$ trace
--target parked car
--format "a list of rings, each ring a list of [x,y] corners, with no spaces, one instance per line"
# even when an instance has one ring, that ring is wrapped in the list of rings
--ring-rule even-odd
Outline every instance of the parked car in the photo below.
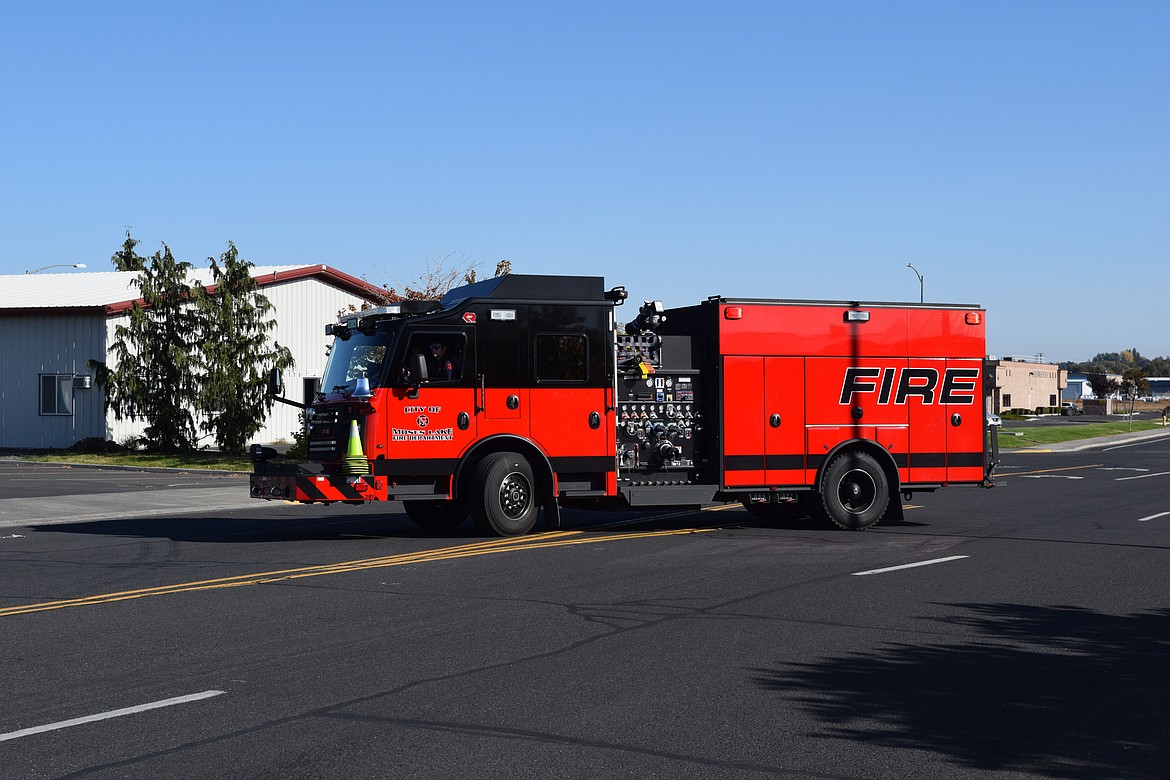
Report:
[[[986,422],[987,426],[992,427],[998,427],[1002,425],[1001,418],[996,414],[990,413],[986,415]]]
[[[1071,416],[1083,414],[1083,410],[1074,403],[1068,402],[1063,402],[1061,408],[1061,414],[1064,416]]]

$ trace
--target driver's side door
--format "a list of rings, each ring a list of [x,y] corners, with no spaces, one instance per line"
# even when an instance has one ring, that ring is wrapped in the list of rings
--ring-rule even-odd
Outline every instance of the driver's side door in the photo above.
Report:
[[[397,354],[398,365],[392,369],[395,385],[388,407],[385,411],[391,476],[396,473],[414,476],[450,476],[460,455],[474,442],[476,435],[474,356],[474,333],[464,329],[437,328],[409,332],[405,349]],[[428,369],[425,380],[416,375],[420,355]]]

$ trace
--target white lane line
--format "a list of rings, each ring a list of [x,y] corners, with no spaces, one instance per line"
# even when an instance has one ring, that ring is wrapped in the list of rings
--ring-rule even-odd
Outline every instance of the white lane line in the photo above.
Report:
[[[1051,474],[1038,474],[1034,475],[1017,475],[1017,478],[1041,479],[1050,478],[1076,480],[1081,480],[1085,478],[1081,476]]]
[[[1147,472],[1151,470],[1147,468],[1129,467],[1103,467],[1098,469],[1102,471],[1124,471]]]
[[[919,567],[962,559],[969,557],[965,555],[959,555],[930,560],[890,567],[859,572],[855,572],[852,576],[862,576],[889,572]]]
[[[1138,519],[1137,522],[1144,522],[1166,516],[1170,516],[1170,511],[1158,513],[1153,515]]]
[[[1142,475],[1118,478],[1114,481],[1126,481],[1161,476],[1165,476],[1170,475],[1170,472],[1161,472],[1157,473],[1145,474]]]
[[[1161,439],[1160,437],[1152,437],[1147,439],[1137,441],[1132,443],[1112,446],[1103,449],[1102,452],[1110,452],[1119,449],[1142,446],[1154,443],[1160,443]]]
[[[202,692],[92,715],[1,734],[0,741],[4,741],[74,726],[138,713],[150,710],[206,699],[223,694],[226,691],[210,690]]]

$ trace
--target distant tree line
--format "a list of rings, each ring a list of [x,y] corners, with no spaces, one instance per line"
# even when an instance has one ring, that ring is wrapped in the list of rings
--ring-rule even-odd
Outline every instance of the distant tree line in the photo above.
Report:
[[[106,407],[119,419],[145,421],[145,443],[151,450],[170,451],[195,449],[203,434],[211,436],[222,451],[241,454],[251,437],[260,430],[273,402],[264,389],[270,368],[288,369],[294,362],[288,349],[268,339],[276,325],[270,301],[260,293],[251,272],[254,264],[241,258],[233,242],[218,259],[209,256],[210,286],[187,279],[193,264],[176,260],[167,244],[147,258],[136,253],[138,242],[127,230],[125,243],[110,259],[117,270],[138,272],[134,282],[142,299],[133,303],[126,323],[116,325],[111,350],[113,364],[90,361],[105,394]]]
[[[1061,363],[1060,367],[1069,371],[1090,374],[1096,373],[1121,375],[1130,369],[1137,369],[1146,377],[1159,376],[1163,377],[1170,376],[1170,357],[1147,358],[1139,354],[1138,349],[1134,348],[1115,353],[1099,353],[1087,362],[1071,362]]]
[[[1119,397],[1134,400],[1149,393],[1148,377],[1170,376],[1170,358],[1160,357],[1150,359],[1139,354],[1138,349],[1134,348],[1116,353],[1099,353],[1092,360],[1082,363],[1062,363],[1060,367],[1073,372],[1084,373],[1097,398]]]

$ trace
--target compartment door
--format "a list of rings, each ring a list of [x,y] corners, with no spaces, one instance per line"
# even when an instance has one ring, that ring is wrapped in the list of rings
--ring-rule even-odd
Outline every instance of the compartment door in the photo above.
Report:
[[[945,407],[948,424],[947,445],[947,479],[951,482],[981,482],[984,476],[984,407],[983,398],[982,359],[948,359],[939,399],[941,404]]]
[[[805,397],[804,357],[766,357],[764,361],[764,386],[765,398],[759,424],[763,427],[765,451],[765,478],[768,485],[801,485],[805,483]]]
[[[726,356],[723,361],[721,391],[721,418],[719,422],[722,439],[723,484],[728,487],[747,486],[761,486],[766,484],[765,445],[765,407],[764,358],[752,356]]]

